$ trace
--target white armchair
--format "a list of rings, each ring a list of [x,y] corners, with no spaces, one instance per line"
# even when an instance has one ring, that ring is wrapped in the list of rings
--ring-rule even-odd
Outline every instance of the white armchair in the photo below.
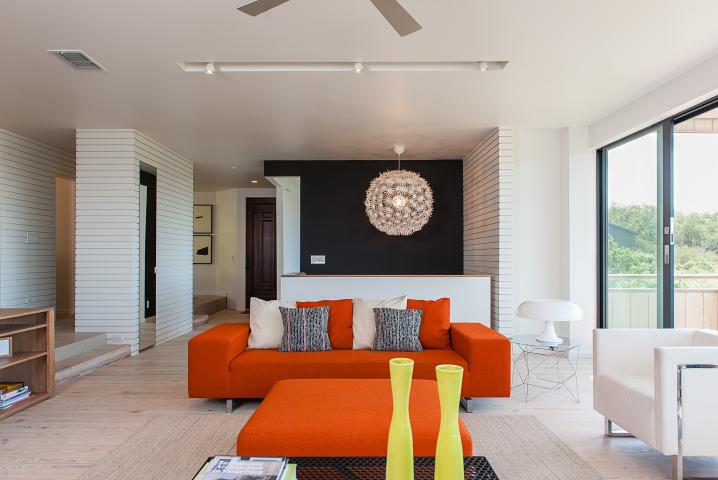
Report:
[[[683,479],[682,456],[718,456],[718,332],[710,330],[672,329],[599,329],[594,331],[594,393],[594,409],[606,418],[606,435],[614,436],[612,424],[616,424],[665,455],[673,456],[673,479]]]

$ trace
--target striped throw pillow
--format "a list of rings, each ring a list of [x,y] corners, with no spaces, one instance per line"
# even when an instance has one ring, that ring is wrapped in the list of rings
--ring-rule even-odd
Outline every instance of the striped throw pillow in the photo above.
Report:
[[[284,331],[279,348],[279,352],[292,352],[325,351],[331,350],[328,331],[329,306],[314,308],[293,308],[279,307],[283,323]]]
[[[409,310],[386,308],[374,308],[376,328],[376,332],[373,347],[372,349],[378,351],[424,351],[419,340],[419,332],[422,315],[422,310]]]

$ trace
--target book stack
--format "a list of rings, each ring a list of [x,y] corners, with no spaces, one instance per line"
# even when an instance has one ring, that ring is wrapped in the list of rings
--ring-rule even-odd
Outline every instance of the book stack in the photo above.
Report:
[[[198,480],[296,480],[296,465],[290,465],[286,458],[260,457],[218,456],[209,459],[193,479]]]
[[[31,393],[28,386],[21,382],[0,382],[0,409],[5,409],[29,397]]]

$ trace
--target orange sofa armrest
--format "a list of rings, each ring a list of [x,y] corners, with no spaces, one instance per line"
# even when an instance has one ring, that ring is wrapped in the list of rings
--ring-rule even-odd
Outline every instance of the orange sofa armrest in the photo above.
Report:
[[[189,396],[195,398],[232,398],[230,391],[230,362],[247,349],[249,333],[250,333],[249,324],[235,323],[231,324],[220,324],[190,339],[188,346],[188,388]]]
[[[467,360],[470,380],[470,384],[464,386],[467,391],[465,396],[485,396],[506,397],[510,396],[511,384],[511,344],[509,338],[490,328],[478,323],[452,323],[450,331],[453,349]]]

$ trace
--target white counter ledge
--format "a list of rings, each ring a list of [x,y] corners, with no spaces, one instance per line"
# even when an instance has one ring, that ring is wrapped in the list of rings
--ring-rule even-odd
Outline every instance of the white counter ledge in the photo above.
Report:
[[[349,298],[382,299],[405,295],[410,298],[431,300],[446,297],[451,298],[451,322],[460,322],[481,323],[490,327],[490,275],[319,275],[282,275],[280,282],[280,299],[287,301],[303,300],[308,301]]]

